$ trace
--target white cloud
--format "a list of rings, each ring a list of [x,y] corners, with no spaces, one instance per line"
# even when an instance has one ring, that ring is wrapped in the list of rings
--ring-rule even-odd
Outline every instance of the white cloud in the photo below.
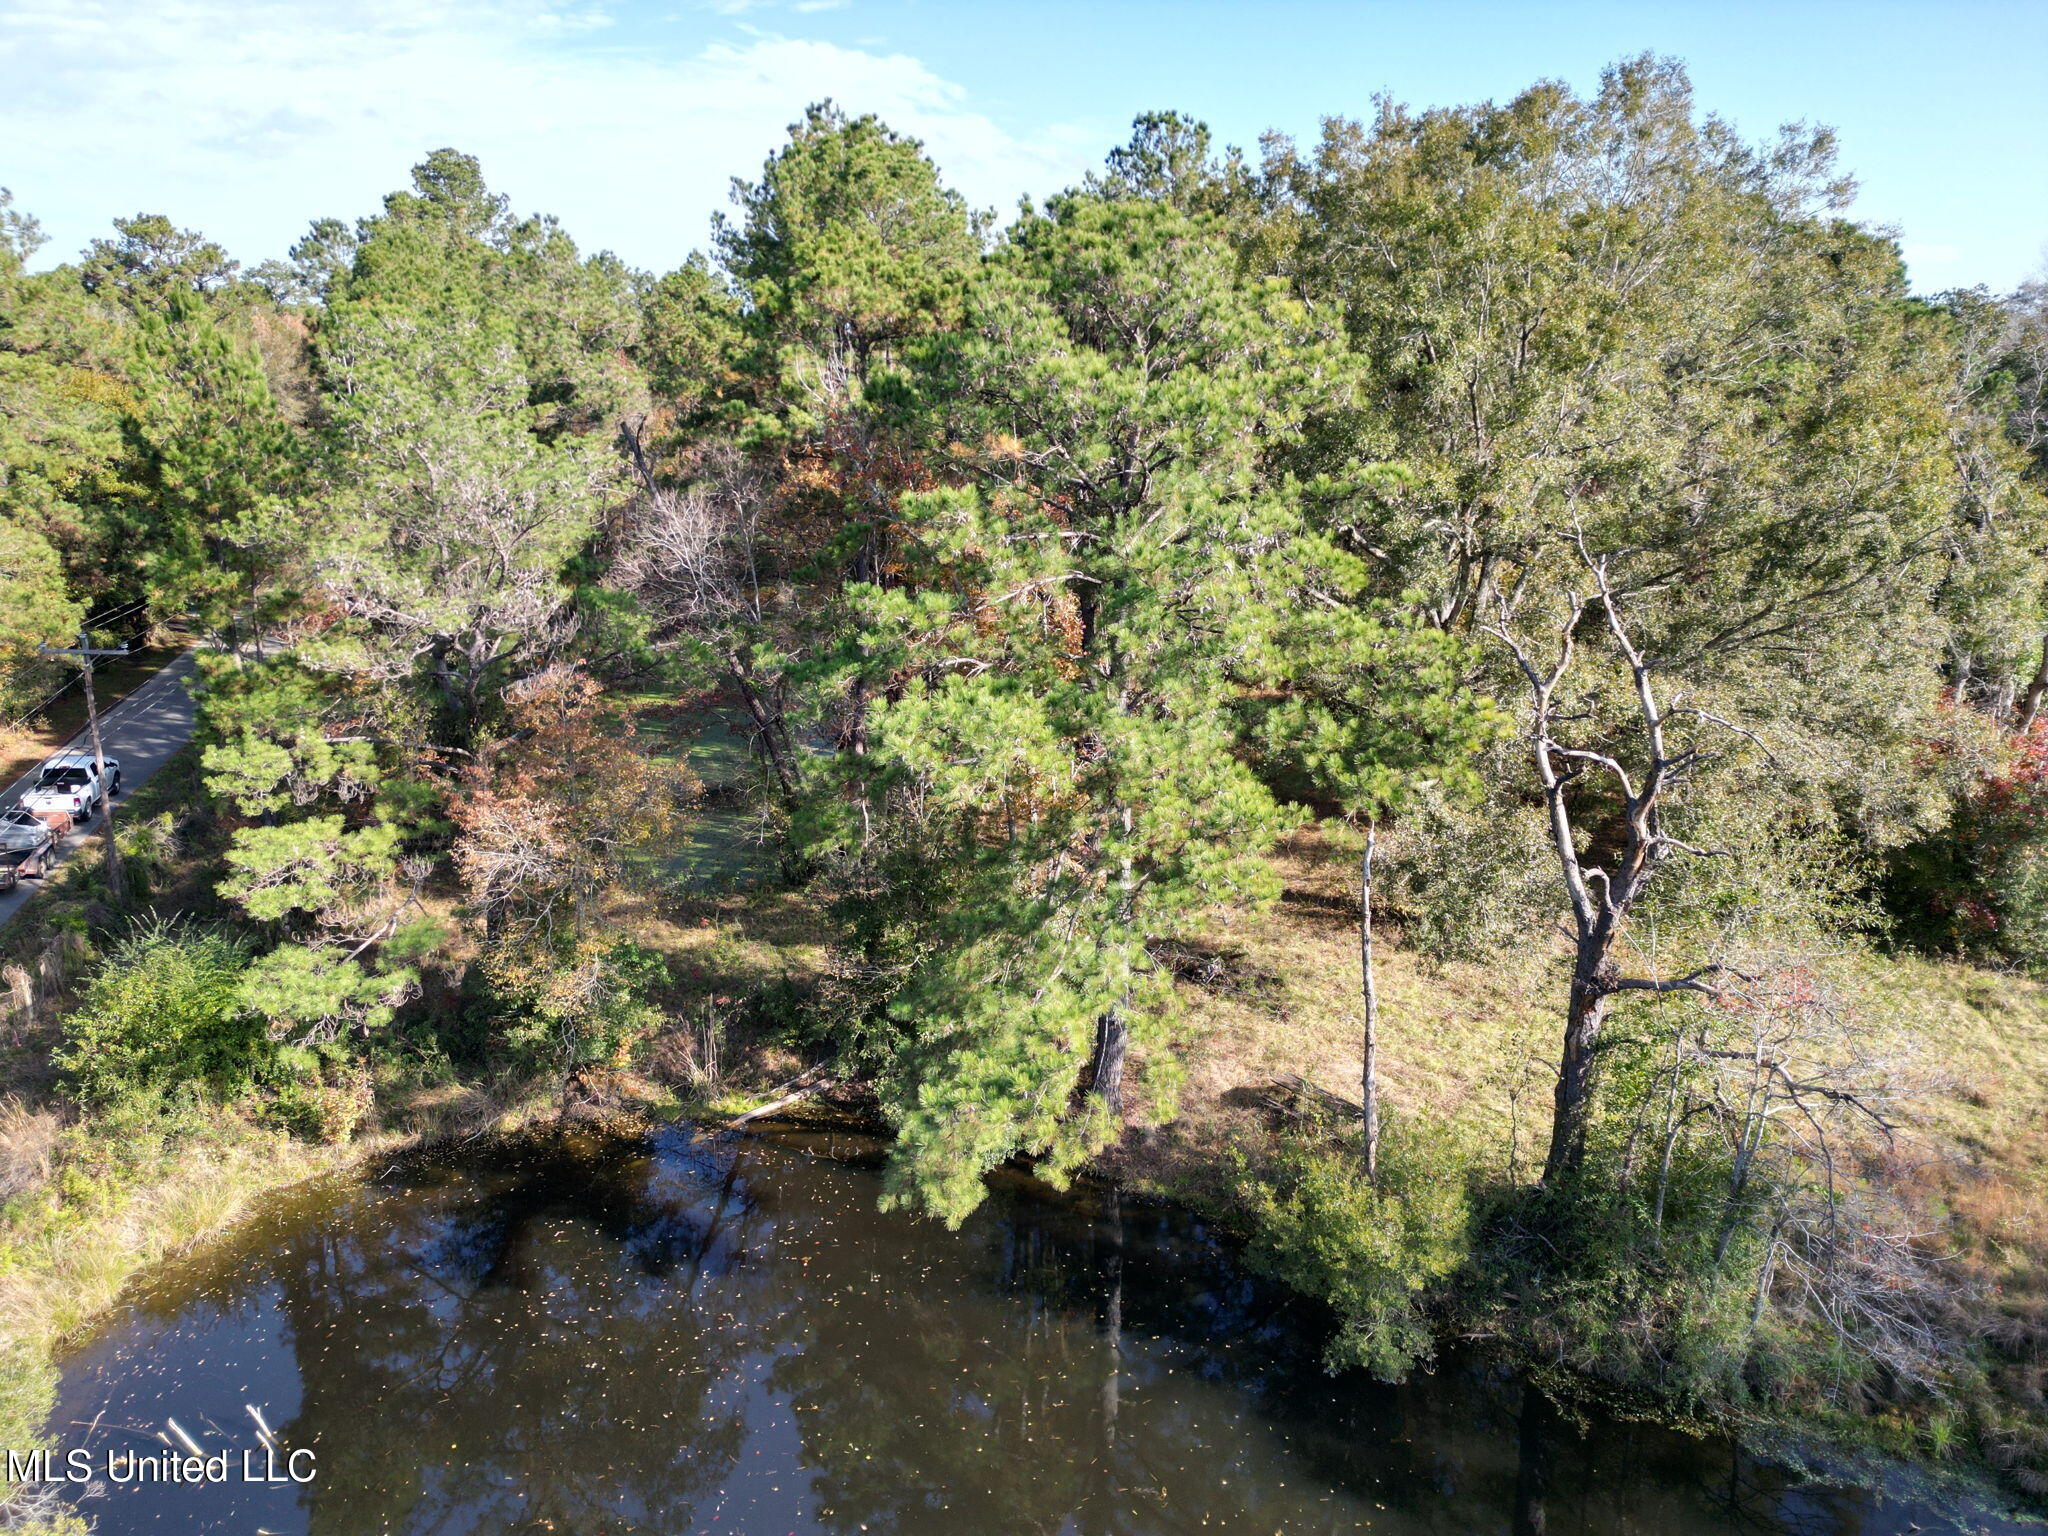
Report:
[[[758,33],[728,41],[676,40],[677,22],[631,22],[581,0],[0,0],[0,179],[54,236],[49,258],[67,257],[116,214],[159,210],[224,242],[246,261],[281,252],[312,217],[370,212],[428,149],[450,144],[481,156],[489,179],[521,209],[555,212],[587,248],[610,246],[638,265],[664,269],[704,242],[709,213],[725,205],[728,177],[752,174],[807,102],[828,96],[924,139],[950,181],[977,204],[1009,209],[1021,191],[1046,193],[1070,181],[1100,154],[1099,134],[1065,127],[1023,140],[972,108],[963,90],[905,54]]]

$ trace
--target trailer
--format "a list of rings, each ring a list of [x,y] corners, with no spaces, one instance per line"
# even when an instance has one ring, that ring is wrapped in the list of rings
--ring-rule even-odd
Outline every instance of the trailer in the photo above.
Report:
[[[13,889],[22,878],[37,878],[47,873],[54,860],[57,843],[61,834],[44,819],[17,806],[0,812],[0,891]],[[64,817],[67,831],[70,821]]]

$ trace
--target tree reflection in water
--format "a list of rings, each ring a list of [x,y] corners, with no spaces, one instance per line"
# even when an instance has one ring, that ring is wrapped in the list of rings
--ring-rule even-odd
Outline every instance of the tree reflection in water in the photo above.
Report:
[[[100,1532],[237,1529],[353,1536],[357,1533],[892,1532],[904,1536],[1262,1532],[1712,1533],[1795,1529],[1874,1536],[1925,1512],[1856,1495],[1792,1493],[1781,1475],[1714,1445],[1623,1425],[1582,1434],[1505,1376],[1457,1367],[1396,1390],[1321,1372],[1319,1320],[1246,1277],[1200,1221],[1107,1188],[1059,1198],[1014,1174],[961,1233],[876,1209],[871,1145],[799,1135],[743,1143],[674,1130],[634,1143],[566,1134],[405,1163],[363,1186],[322,1185],[291,1196],[228,1242],[159,1270],[123,1321],[69,1362],[56,1422],[68,1446],[98,1417],[94,1450],[177,1416],[213,1447],[249,1445],[240,1403],[260,1398],[290,1444],[318,1449],[320,1476],[310,1488],[123,1490],[90,1503]]]

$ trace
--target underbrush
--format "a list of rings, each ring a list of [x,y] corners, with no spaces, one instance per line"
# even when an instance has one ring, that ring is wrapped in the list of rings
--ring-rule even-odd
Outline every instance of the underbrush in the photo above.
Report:
[[[1228,914],[1204,941],[1167,955],[1191,1029],[1172,1064],[1184,1085],[1178,1118],[1126,1143],[1118,1159],[1125,1180],[1205,1206],[1246,1232],[1250,1261],[1334,1310],[1330,1364],[1393,1378],[1426,1364],[1439,1337],[1487,1340],[1555,1384],[1572,1382],[1629,1411],[1734,1426],[1792,1426],[1957,1467],[1993,1467],[2021,1497],[2048,1498],[2048,988],[2019,978],[1908,957],[1844,954],[1824,980],[1853,1003],[1830,1035],[1802,992],[1744,1011],[1687,1016],[1641,1008],[1618,1019],[1593,1154],[1570,1188],[1537,1189],[1560,982],[1540,952],[1492,963],[1424,963],[1390,922],[1381,965],[1383,1087],[1388,1107],[1379,1184],[1363,1179],[1350,1126],[1273,1131],[1263,1087],[1292,1071],[1332,1094],[1355,1094],[1357,940],[1348,847],[1308,832],[1280,856],[1288,896],[1267,915]],[[816,1010],[827,929],[814,899],[798,891],[625,893],[606,914],[606,1007],[567,1033],[549,1002],[450,953],[429,976],[428,995],[373,1045],[293,1054],[239,1029],[232,1011],[163,1011],[170,970],[204,994],[234,966],[232,931],[208,926],[202,901],[170,938],[93,910],[89,877],[49,908],[88,921],[99,965],[67,1030],[114,1045],[73,1081],[92,1107],[74,1124],[51,1105],[0,1100],[1,1414],[16,1446],[35,1443],[52,1380],[51,1350],[111,1301],[134,1270],[228,1222],[254,1195],[399,1140],[468,1134],[610,1098],[663,1114],[748,1108],[830,1044],[798,1018]],[[1778,1141],[1741,1175],[1734,1162],[1752,1128],[1805,1122],[1789,1100],[1756,1122],[1724,1110],[1751,1090],[1719,1050],[1744,1042],[1804,1052],[1806,1078],[1853,1096],[1876,1093],[1867,1058],[1912,1044],[1925,1062],[1890,1142],[1870,1125],[1833,1124],[1820,1162]],[[150,887],[180,907],[210,846],[208,832],[136,818],[137,836],[157,839]],[[180,958],[143,986],[148,956]]]
[[[1296,836],[1280,858],[1288,894],[1270,914],[1220,919],[1197,964],[1177,968],[1189,1031],[1180,1119],[1124,1146],[1119,1162],[1132,1182],[1209,1210],[1245,1232],[1254,1260],[1334,1308],[1337,1362],[1392,1372],[1426,1355],[1429,1334],[1488,1342],[1556,1386],[1627,1413],[1883,1451],[1972,1476],[1995,1473],[2010,1496],[2048,1506],[2048,986],[2010,973],[1845,945],[1813,965],[1760,964],[1771,984],[1718,1008],[1634,1004],[1611,1025],[1601,1120],[1584,1171],[1569,1191],[1538,1188],[1564,979],[1544,954],[1521,952],[1493,965],[1424,962],[1390,921],[1381,948],[1380,1058],[1392,1164],[1376,1192],[1359,1172],[1356,1126],[1274,1125],[1275,1080],[1295,1072],[1326,1093],[1355,1099],[1358,1052],[1356,873],[1340,840],[1317,830]],[[1418,1173],[1400,1159],[1423,1138],[1424,1199],[1463,1214],[1433,1224],[1410,1221]],[[1799,1089],[1754,1079],[1774,1060],[1789,1065]]]
[[[1259,1167],[1240,1154],[1237,1169],[1243,1216],[1253,1238],[1248,1255],[1253,1267],[1331,1306],[1339,1325],[1325,1356],[1332,1370],[1361,1367],[1383,1381],[1399,1381],[1432,1358],[1438,1329],[1437,1303],[1472,1263],[1476,1216],[1465,1150],[1440,1128],[1404,1122],[1389,1122],[1382,1135],[1377,1180],[1367,1181],[1355,1152],[1300,1142],[1285,1146]]]

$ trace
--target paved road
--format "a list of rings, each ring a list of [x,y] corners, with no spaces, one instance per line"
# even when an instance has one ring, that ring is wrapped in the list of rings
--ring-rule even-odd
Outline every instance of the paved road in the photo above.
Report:
[[[164,667],[157,675],[102,716],[101,727],[103,750],[120,760],[123,772],[121,802],[152,776],[191,738],[195,710],[186,684],[194,672],[193,654],[188,651]],[[0,893],[0,925],[5,923],[43,884],[38,880],[22,880],[13,891]],[[86,829],[72,834],[61,844],[60,859],[102,830],[103,820],[97,817]],[[33,769],[0,794],[0,808],[14,805],[38,772]],[[64,747],[90,750],[89,737],[82,731]]]

